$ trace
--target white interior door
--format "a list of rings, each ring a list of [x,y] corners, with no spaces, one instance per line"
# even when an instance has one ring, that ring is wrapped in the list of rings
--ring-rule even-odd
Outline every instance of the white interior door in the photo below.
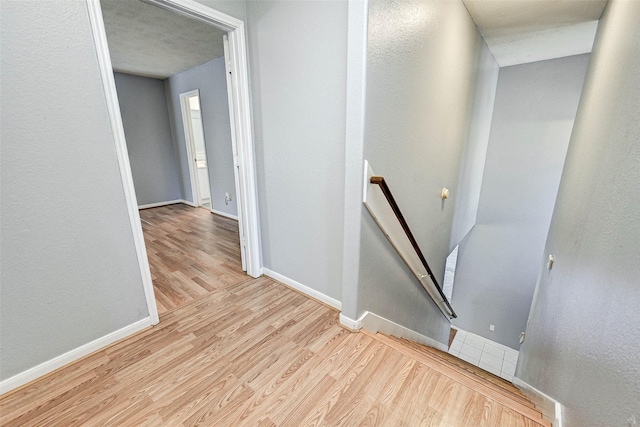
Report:
[[[186,144],[189,160],[189,166],[194,204],[208,209],[212,209],[207,156],[199,95],[199,91],[195,90],[180,95]]]
[[[196,167],[197,182],[198,190],[198,205],[204,207],[211,208],[211,196],[209,180],[208,165],[208,161],[205,146],[205,140],[202,121],[202,117],[200,108],[199,95],[189,96],[190,116],[193,133],[193,142],[195,150],[194,160]]]

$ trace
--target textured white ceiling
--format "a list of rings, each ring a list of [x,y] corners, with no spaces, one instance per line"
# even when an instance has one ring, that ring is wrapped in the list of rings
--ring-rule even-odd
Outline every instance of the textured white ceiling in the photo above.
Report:
[[[500,66],[506,66],[590,52],[599,19],[607,0],[462,0]],[[163,79],[214,59],[223,55],[222,36],[225,32],[214,27],[136,0],[101,0],[104,19],[112,62],[115,71]]]
[[[137,0],[101,0],[106,32],[113,67],[115,71],[162,79],[204,63],[223,55],[223,36],[225,32],[209,25]]]
[[[506,66],[586,53],[591,51],[598,21],[606,4],[606,0],[462,0],[500,66]]]

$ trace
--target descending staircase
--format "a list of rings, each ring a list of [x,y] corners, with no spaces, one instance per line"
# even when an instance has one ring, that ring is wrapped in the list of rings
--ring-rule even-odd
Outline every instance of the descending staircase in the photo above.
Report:
[[[389,336],[380,333],[374,334],[363,331],[374,338],[388,345],[421,363],[449,377],[471,389],[492,399],[504,406],[520,414],[531,421],[531,425],[536,427],[540,426],[551,427],[551,423],[543,419],[541,413],[530,400],[511,383],[463,360],[444,352],[406,339]]]
[[[362,331],[370,336],[476,392],[523,416],[525,420],[525,425],[533,427],[551,427],[550,423],[542,418],[541,412],[512,384],[488,372],[444,352],[405,339],[388,336],[380,333],[372,334],[363,329]],[[365,197],[363,203],[399,255],[437,306],[447,318],[451,319],[457,316],[436,278],[398,206],[384,177],[375,175],[369,163],[365,160]]]

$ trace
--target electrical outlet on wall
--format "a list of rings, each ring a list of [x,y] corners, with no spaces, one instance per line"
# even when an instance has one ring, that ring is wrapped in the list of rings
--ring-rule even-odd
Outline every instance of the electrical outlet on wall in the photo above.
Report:
[[[225,192],[225,203],[227,206],[232,199],[231,194],[229,192]]]
[[[495,330],[495,326],[491,324],[489,327],[490,332],[491,331],[494,331]]]
[[[635,415],[633,415],[627,420],[628,422],[628,427],[636,427],[637,425],[636,419]]]

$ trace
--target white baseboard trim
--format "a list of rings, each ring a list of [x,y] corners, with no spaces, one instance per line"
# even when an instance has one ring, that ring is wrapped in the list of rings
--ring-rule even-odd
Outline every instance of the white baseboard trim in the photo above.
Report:
[[[129,325],[70,351],[40,364],[0,382],[0,395],[4,394],[39,378],[81,358],[129,336],[146,328],[152,325],[149,317]]]
[[[361,318],[357,320],[352,319],[346,316],[341,313],[339,316],[339,321],[342,326],[352,331],[359,331],[362,327]]]
[[[164,206],[175,204],[180,204],[178,203],[186,204],[190,206],[195,207],[195,204],[192,203],[183,199],[177,199],[173,200],[142,205],[138,205],[138,209],[145,209]]]
[[[214,209],[211,209],[211,212],[214,214],[228,218],[232,219],[237,221],[239,216],[230,214]]]
[[[438,349],[447,353],[448,349],[447,345],[407,328],[392,321],[370,312],[366,311],[357,322],[360,322],[362,328],[372,333],[381,332],[388,335],[392,335],[396,337],[403,338]]]
[[[300,292],[333,308],[341,311],[342,307],[341,302],[318,291],[280,274],[269,269],[263,267],[263,274],[276,280],[291,288]]]
[[[520,379],[514,376],[512,382],[519,389],[535,404],[537,409],[541,411],[544,419],[551,422],[553,427],[563,427],[562,414],[562,406],[559,402],[532,386]]]

